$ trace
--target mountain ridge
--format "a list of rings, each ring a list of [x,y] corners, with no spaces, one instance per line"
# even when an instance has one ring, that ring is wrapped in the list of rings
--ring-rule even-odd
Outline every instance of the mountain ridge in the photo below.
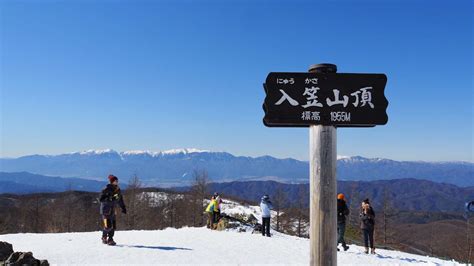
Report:
[[[195,153],[201,153],[216,154],[229,155],[238,158],[250,158],[254,159],[263,158],[270,158],[280,160],[293,160],[303,162],[309,162],[306,160],[300,160],[289,157],[281,158],[270,155],[253,156],[235,155],[231,153],[223,151],[218,151],[204,150],[193,148],[180,148],[160,151],[142,150],[135,150],[117,151],[110,148],[104,149],[91,149],[87,150],[56,154],[33,154],[16,157],[0,157],[0,159],[7,160],[11,160],[29,157],[54,157],[70,155],[97,155],[112,154],[122,156],[128,156],[147,155],[151,157],[182,154],[187,155]],[[447,161],[436,161],[414,160],[413,161],[407,160],[400,160],[378,157],[371,158],[358,155],[351,156],[341,155],[337,155],[337,160],[340,161],[352,162],[357,161],[379,161],[402,162],[424,163],[435,164],[453,163],[466,164],[473,164],[473,162],[459,160]]]
[[[244,180],[274,179],[280,182],[293,183],[303,183],[309,181],[309,163],[291,158],[280,159],[267,155],[257,157],[243,156],[236,156],[227,152],[215,152],[190,148],[192,149],[177,149],[158,152],[141,150],[118,152],[111,149],[99,150],[91,150],[55,155],[30,155],[17,158],[0,158],[0,171],[7,172],[19,172],[23,171],[43,175],[67,177],[76,177],[96,180],[112,173],[126,180],[137,174],[147,185],[174,186],[192,182],[194,170],[206,170],[212,180],[218,182]],[[364,181],[405,178],[425,179],[437,182],[444,182],[462,186],[474,186],[474,164],[469,162],[437,162],[415,161],[398,161],[381,158],[367,158],[360,156],[338,156],[338,180],[359,180]]]

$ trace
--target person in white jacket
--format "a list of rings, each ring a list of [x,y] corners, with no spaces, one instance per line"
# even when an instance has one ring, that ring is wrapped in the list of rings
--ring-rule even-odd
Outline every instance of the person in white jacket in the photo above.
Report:
[[[273,207],[268,195],[264,195],[261,200],[260,206],[262,215],[262,236],[264,236],[271,237],[270,230],[270,225],[271,211]]]

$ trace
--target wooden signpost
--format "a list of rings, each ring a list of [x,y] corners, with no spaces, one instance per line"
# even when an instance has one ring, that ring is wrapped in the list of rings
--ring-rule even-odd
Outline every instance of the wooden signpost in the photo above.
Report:
[[[336,65],[330,64],[319,64],[310,66],[309,73],[287,73],[273,72],[268,75],[264,86],[266,97],[263,107],[265,114],[263,121],[267,127],[310,127],[310,265],[319,265],[324,266],[337,265],[337,209],[336,192],[337,136],[336,127],[370,127],[387,124],[388,118],[386,111],[388,102],[384,95],[384,91],[387,80],[385,74],[338,74]]]

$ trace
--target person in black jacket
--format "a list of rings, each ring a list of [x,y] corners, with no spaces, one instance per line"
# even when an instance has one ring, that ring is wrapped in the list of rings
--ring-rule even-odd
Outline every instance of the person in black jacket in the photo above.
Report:
[[[110,245],[115,245],[116,243],[113,239],[116,228],[116,205],[119,205],[122,211],[122,213],[126,214],[126,209],[120,189],[118,185],[118,178],[113,175],[108,175],[109,183],[102,191],[100,198],[100,213],[102,216],[104,229],[102,235],[102,243]]]
[[[364,238],[365,249],[365,253],[368,254],[369,250],[369,241],[370,243],[371,253],[375,255],[374,240],[375,218],[375,214],[373,209],[370,204],[369,199],[365,199],[362,203],[360,215],[360,219],[361,223],[360,223]]]
[[[337,195],[337,234],[338,232],[337,244],[341,243],[344,250],[345,251],[349,250],[349,246],[347,246],[344,238],[346,225],[346,216],[350,214],[349,208],[348,208],[346,203],[344,194],[341,193]]]

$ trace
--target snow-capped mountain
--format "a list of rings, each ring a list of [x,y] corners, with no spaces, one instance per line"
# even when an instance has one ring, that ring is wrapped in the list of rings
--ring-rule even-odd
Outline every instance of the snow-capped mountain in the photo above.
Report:
[[[111,149],[91,150],[58,155],[34,155],[11,159],[0,159],[0,171],[7,172],[20,172],[24,171],[37,174],[67,177],[74,177],[94,179],[102,179],[111,172],[125,180],[136,174],[149,185],[174,186],[189,183],[195,170],[207,170],[211,179],[216,182],[240,180],[273,180],[292,183],[308,182],[308,162],[291,159],[280,159],[269,156],[254,157],[236,156],[226,152],[212,152],[207,150],[189,149],[178,149],[158,152],[150,151],[130,151],[118,152]],[[372,159],[356,156],[338,156],[338,179],[343,180],[372,180],[409,178],[426,179],[438,182],[444,182],[464,186],[474,186],[474,164],[467,162],[448,162],[398,161],[378,158]]]
[[[92,149],[80,152],[74,152],[69,154],[91,155],[94,156],[94,155],[113,154],[117,154],[123,157],[138,155],[142,155],[154,157],[161,156],[174,155],[183,154],[200,153],[211,152],[207,150],[201,150],[193,148],[186,148],[184,149],[175,149],[158,152],[147,150],[133,150],[121,152],[117,152],[111,149],[96,150]]]

